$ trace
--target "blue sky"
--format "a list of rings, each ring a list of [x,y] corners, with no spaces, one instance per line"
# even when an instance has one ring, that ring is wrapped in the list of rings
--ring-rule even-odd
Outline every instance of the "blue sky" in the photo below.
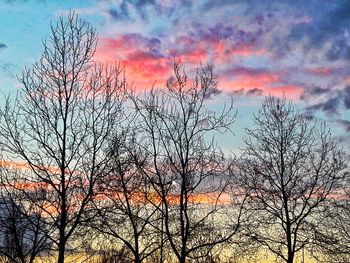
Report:
[[[331,0],[287,1],[257,0],[253,1],[201,0],[194,1],[182,0],[150,0],[84,1],[44,0],[10,1],[0,2],[0,85],[1,95],[16,91],[19,87],[16,77],[25,66],[29,66],[38,59],[42,50],[42,41],[49,36],[50,21],[55,21],[58,16],[73,10],[96,28],[99,35],[99,45],[95,56],[96,61],[106,61],[121,60],[126,67],[129,79],[137,89],[146,89],[155,84],[161,86],[171,73],[170,65],[174,56],[179,57],[189,70],[203,63],[213,63],[218,79],[218,88],[221,92],[211,104],[215,107],[233,95],[239,115],[235,129],[236,139],[230,141],[230,147],[240,146],[244,126],[251,124],[252,113],[256,112],[263,97],[268,94],[279,95],[284,94],[302,108],[305,113],[326,121],[342,144],[349,145],[350,120],[349,116],[350,100],[350,1]]]

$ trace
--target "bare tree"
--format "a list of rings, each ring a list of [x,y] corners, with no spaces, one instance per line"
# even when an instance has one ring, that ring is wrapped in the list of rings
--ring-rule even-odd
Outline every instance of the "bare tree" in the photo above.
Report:
[[[105,144],[112,130],[116,130],[121,114],[121,106],[123,99],[124,80],[121,74],[122,70],[118,65],[111,67],[93,65],[91,61],[94,54],[96,43],[96,34],[94,29],[71,12],[67,17],[61,17],[56,25],[51,25],[51,36],[48,42],[44,42],[44,49],[41,59],[30,69],[25,69],[22,75],[19,79],[23,87],[18,97],[13,101],[9,98],[1,112],[0,136],[6,159],[15,162],[23,162],[28,168],[18,179],[21,183],[38,186],[45,201],[45,205],[30,196],[30,192],[23,191],[31,202],[43,210],[46,215],[48,224],[54,226],[54,231],[48,234],[58,251],[57,262],[63,263],[68,242],[74,235],[77,228],[84,219],[84,214],[91,206],[91,201],[94,197],[95,185],[104,169],[107,157],[104,153]]]
[[[136,146],[133,141],[135,130],[129,125],[133,122],[129,122],[128,127],[124,127],[123,131],[115,134],[113,139],[108,147],[107,154],[111,157],[106,170],[106,174],[99,182],[99,197],[94,203],[96,207],[96,215],[91,223],[92,227],[105,235],[111,240],[116,239],[120,241],[126,249],[130,251],[131,258],[124,257],[124,262],[128,259],[136,263],[140,263],[146,260],[159,249],[160,244],[157,239],[157,229],[151,226],[159,220],[156,209],[147,201],[151,198],[149,190],[150,186],[146,177],[140,172],[135,163],[142,164],[146,159]],[[137,157],[137,161],[133,160]]]
[[[226,220],[228,215],[224,212],[227,206],[222,205],[223,194],[227,188],[227,163],[222,152],[216,145],[214,138],[215,132],[228,132],[235,117],[232,108],[232,104],[217,113],[210,111],[207,107],[207,103],[212,95],[217,92],[216,82],[211,67],[198,69],[194,80],[189,80],[180,64],[174,63],[174,77],[170,78],[164,89],[153,89],[148,93],[137,96],[131,96],[136,114],[136,122],[138,126],[138,133],[135,139],[137,147],[143,152],[146,158],[144,162],[140,163],[135,159],[137,167],[147,179],[152,188],[154,198],[147,199],[160,212],[163,219],[158,227],[161,235],[161,243],[168,242],[175,258],[179,262],[187,262],[200,258],[205,258],[215,246],[230,239],[236,230],[238,225],[227,227]],[[202,235],[210,227],[213,236],[206,238]],[[227,229],[220,231],[220,226]],[[197,253],[200,249],[202,253]]]
[[[294,262],[296,253],[307,248],[314,229],[317,225],[325,203],[332,192],[336,190],[343,178],[344,154],[337,146],[324,124],[319,124],[297,112],[294,107],[283,98],[267,97],[263,103],[259,114],[254,117],[255,127],[246,131],[248,135],[245,141],[246,146],[242,157],[239,162],[239,171],[235,171],[235,177],[240,187],[246,191],[249,197],[245,205],[245,211],[249,216],[250,221],[244,222],[247,227],[246,236],[253,242],[258,244],[267,249],[286,262],[290,263]]]

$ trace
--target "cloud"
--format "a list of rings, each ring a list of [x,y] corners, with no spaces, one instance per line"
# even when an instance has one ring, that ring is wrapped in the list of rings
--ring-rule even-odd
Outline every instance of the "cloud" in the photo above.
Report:
[[[241,89],[237,90],[231,90],[230,94],[234,96],[241,96],[245,95],[245,93],[244,89]]]
[[[348,87],[345,87],[342,93],[342,96],[345,108],[348,109],[350,109],[350,86],[346,86]]]
[[[173,9],[173,5],[170,5],[166,3],[163,3],[167,1],[145,0],[123,0],[118,2],[120,3],[108,8],[107,12],[110,17],[115,21],[124,22],[128,22],[126,23],[133,22],[139,20],[143,20],[147,21],[151,19],[154,14],[158,15],[164,15],[169,13]]]
[[[119,59],[124,63],[132,81],[139,82],[139,86],[146,85],[151,87],[156,79],[157,83],[166,80],[171,73],[171,63],[174,58],[181,59],[188,69],[197,67],[202,63],[214,64],[218,77],[219,89],[227,93],[243,89],[244,96],[281,95],[296,99],[301,98],[303,102],[308,103],[316,109],[331,111],[331,102],[327,103],[326,94],[317,94],[315,87],[319,87],[320,91],[330,89],[341,90],[345,85],[340,83],[349,75],[348,65],[341,60],[346,57],[346,33],[345,29],[349,20],[346,15],[347,5],[341,2],[325,2],[320,4],[317,0],[288,2],[280,1],[229,1],[225,0],[213,1],[208,0],[198,1],[181,0],[177,1],[163,0],[144,1],[138,0],[121,0],[117,1],[99,1],[95,8],[105,20],[96,55],[96,59],[101,61]],[[89,8],[85,15],[90,15],[93,9]],[[334,15],[339,15],[340,21],[336,19]]]
[[[311,67],[313,68],[308,68],[305,70],[312,74],[319,76],[328,76],[335,72],[335,69],[330,67]]]
[[[348,33],[350,25],[350,1],[336,1],[338,2],[327,1],[320,3],[317,1],[308,1],[303,4],[304,9],[308,14],[312,16],[312,23],[300,24],[293,27],[289,37],[290,41],[300,41],[301,39],[305,39],[305,50],[319,48],[326,46],[324,54],[328,60],[332,61],[340,59],[350,59],[350,37]]]
[[[266,69],[262,68],[258,68],[240,67],[234,67],[230,69],[227,72],[225,72],[234,76],[246,76],[259,77],[266,76],[267,78],[271,78],[276,80],[280,77],[276,76],[278,75]]]
[[[268,69],[262,68],[234,67],[225,72],[226,79],[224,83],[225,83],[226,88],[232,87],[236,90],[243,89],[245,96],[259,96],[272,94],[273,95],[280,96],[284,94],[291,98],[299,98],[299,97],[303,90],[303,87],[290,82],[284,79],[284,72],[276,71],[272,71]]]
[[[317,97],[321,96],[330,92],[330,90],[326,88],[323,88],[319,86],[309,86],[308,88],[303,90],[303,93],[302,93],[300,98],[305,101],[307,101],[315,97]]]
[[[162,42],[157,38],[144,36],[138,33],[129,33],[113,38],[105,38],[101,37],[99,41],[99,46],[96,52],[95,59],[101,61],[109,61],[120,60],[126,68],[127,76],[130,81],[134,82],[135,87],[143,89],[152,87],[155,81],[165,83],[166,79],[168,78],[171,71],[171,60],[162,53]]]
[[[0,72],[7,76],[14,78],[15,77],[15,73],[17,69],[17,66],[15,64],[6,62],[0,61]]]
[[[124,6],[123,5],[120,9],[120,10],[111,8],[113,9],[108,10],[109,15],[114,19],[117,20],[126,21],[130,20],[130,16],[128,11],[127,10],[126,11]]]
[[[148,37],[138,33],[129,33],[113,38],[106,38],[100,37],[100,44],[99,48],[96,52],[119,52],[123,51],[122,55],[125,55],[125,52],[128,51],[128,53],[133,52],[136,50],[140,50],[151,54],[155,56],[161,57],[160,51],[161,41],[160,39],[153,37]]]
[[[199,1],[181,0],[176,1],[166,0],[143,1],[139,0],[119,0],[117,1],[98,1],[95,14],[92,9],[85,9],[85,15],[100,14],[104,19],[95,60],[120,60],[125,65],[128,79],[134,83],[134,87],[141,89],[164,85],[171,73],[171,66],[173,58],[181,59],[188,72],[202,63],[209,63],[215,66],[215,73],[218,77],[218,88],[212,94],[220,93],[248,97],[251,101],[256,97],[270,95],[280,96],[284,94],[288,99],[301,100],[306,115],[311,118],[323,117],[325,121],[350,132],[350,120],[346,115],[350,107],[350,1],[341,1],[297,0],[293,1],[253,0],[220,0],[216,1],[208,0]],[[338,140],[349,138],[342,136]]]
[[[336,124],[341,126],[342,127],[348,132],[350,132],[350,122],[349,120],[337,119],[335,122]]]
[[[219,78],[219,87],[227,92],[231,92],[235,90],[243,90],[246,95],[247,90],[258,89],[268,93],[269,88],[274,84],[279,82],[278,76],[271,73],[265,73],[267,74],[253,75],[225,75]]]
[[[173,39],[152,36],[148,36],[143,33],[134,33],[120,34],[114,37],[100,37],[99,44],[96,54],[96,59],[101,60],[121,59],[130,67],[132,72],[143,72],[141,78],[158,76],[156,70],[159,70],[158,75],[169,73],[164,67],[168,66],[174,58],[179,59],[184,63],[192,68],[197,67],[202,63],[208,63],[218,65],[222,65],[225,67],[238,57],[261,56],[265,53],[263,49],[256,49],[251,45],[245,45],[246,37],[241,37],[233,41],[227,39],[231,33],[231,28],[224,29],[220,34],[216,34],[219,27],[214,27],[205,29],[200,26],[195,29],[193,28],[185,34],[181,34]],[[135,73],[132,78],[135,79]]]
[[[251,89],[246,92],[246,95],[251,96],[259,96],[263,95],[263,91],[262,89],[254,88],[255,89]]]
[[[325,101],[308,107],[308,109],[313,111],[316,110],[320,110],[330,115],[334,115],[334,114],[338,113],[338,111],[341,100],[339,97],[331,97]]]
[[[311,104],[306,109],[313,111],[317,110],[318,111],[322,111],[329,115],[339,114],[341,110],[350,110],[350,86],[346,86],[341,88],[336,89],[328,88],[323,88],[316,86],[304,90],[303,95],[302,93],[301,99]]]

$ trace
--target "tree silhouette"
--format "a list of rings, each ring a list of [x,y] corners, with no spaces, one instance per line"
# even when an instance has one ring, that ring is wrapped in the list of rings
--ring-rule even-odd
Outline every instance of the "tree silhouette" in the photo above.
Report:
[[[93,65],[91,61],[95,52],[96,42],[96,34],[94,29],[88,24],[78,18],[73,12],[66,17],[61,17],[56,25],[51,25],[51,35],[48,41],[44,43],[44,49],[41,59],[30,69],[25,69],[22,75],[19,79],[23,87],[18,97],[13,101],[9,98],[1,111],[0,137],[5,159],[18,163],[23,163],[28,169],[22,172],[17,179],[20,183],[39,188],[42,202],[36,197],[29,197],[30,187],[22,190],[31,203],[43,210],[47,218],[47,223],[54,229],[48,235],[58,252],[57,262],[63,263],[69,240],[73,237],[76,230],[84,219],[84,214],[90,207],[91,201],[94,196],[95,186],[104,169],[107,157],[104,153],[104,148],[111,131],[116,130],[121,114],[121,106],[123,99],[124,80],[121,76],[122,71],[119,66],[111,67]]]
[[[143,163],[135,162],[139,170],[147,179],[152,188],[154,198],[146,196],[148,200],[158,211],[164,219],[158,227],[161,234],[161,242],[167,242],[178,262],[187,262],[191,260],[204,260],[215,246],[229,240],[237,230],[238,224],[229,227],[227,224],[228,220],[227,206],[223,205],[221,199],[228,186],[227,176],[228,166],[223,153],[216,145],[213,137],[216,132],[225,132],[229,130],[235,118],[231,104],[220,112],[216,113],[209,111],[206,105],[212,95],[217,91],[215,79],[211,67],[198,69],[195,79],[190,81],[180,64],[174,63],[174,77],[170,78],[165,88],[161,89],[153,89],[145,94],[131,97],[136,112],[135,123],[138,133],[135,139],[135,145],[145,156]],[[207,237],[202,233],[208,233]]]
[[[90,225],[104,235],[110,240],[116,240],[122,243],[123,247],[130,252],[131,258],[125,256],[124,261],[128,260],[136,263],[140,263],[148,259],[160,248],[161,244],[157,238],[158,234],[154,226],[160,220],[158,210],[150,204],[149,199],[152,198],[148,179],[140,171],[136,164],[141,164],[145,161],[145,157],[134,143],[135,130],[130,121],[123,131],[114,133],[114,136],[107,150],[107,154],[110,156],[105,175],[98,183],[99,198],[94,202],[96,209],[94,220],[91,221]]]
[[[262,104],[259,114],[254,117],[255,127],[247,130],[246,146],[243,155],[238,163],[238,169],[234,176],[241,188],[245,190],[249,198],[245,205],[245,211],[249,216],[249,220],[245,224],[247,228],[245,234],[251,241],[267,249],[286,262],[292,263],[297,252],[307,248],[314,229],[317,228],[325,202],[332,192],[336,190],[343,178],[342,170],[344,166],[344,153],[340,151],[324,124],[319,124],[297,112],[294,107],[283,98],[268,97]]]

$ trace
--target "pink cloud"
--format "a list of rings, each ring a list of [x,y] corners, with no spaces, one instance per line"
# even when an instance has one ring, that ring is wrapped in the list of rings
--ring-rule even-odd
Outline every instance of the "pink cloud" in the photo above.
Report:
[[[241,67],[237,67],[230,70],[226,72],[225,76],[219,78],[219,88],[224,90],[228,92],[232,92],[240,94],[247,94],[251,96],[270,95],[268,94],[279,96],[283,95],[283,94],[289,98],[298,99],[303,91],[303,87],[289,83],[285,83],[283,79],[283,73],[264,70],[262,69],[257,69]]]
[[[309,68],[306,70],[312,74],[318,75],[321,76],[327,76],[331,75],[334,71],[334,69],[329,67],[312,67],[314,68]]]
[[[286,85],[282,85],[274,87],[270,89],[269,90],[270,94],[277,96],[281,96],[284,95],[289,98],[294,99],[299,99],[303,91],[303,87],[297,85],[287,84]]]
[[[132,82],[135,89],[145,89],[150,88],[154,85],[155,81],[159,84],[164,84],[168,77],[171,71],[171,67],[170,66],[171,60],[159,54],[157,50],[153,50],[152,41],[157,45],[158,43],[152,39],[145,38],[138,35],[126,35],[116,38],[101,38],[94,58],[98,61],[114,61],[116,60],[121,61],[122,65],[125,66],[126,72],[126,76],[129,82]]]
[[[100,38],[98,47],[95,58],[98,61],[109,61],[120,60],[126,69],[126,75],[129,81],[134,83],[134,88],[141,89],[147,89],[152,87],[156,81],[157,85],[163,85],[172,72],[171,69],[172,59],[178,59],[190,68],[198,67],[202,63],[208,62],[220,67],[226,67],[233,64],[238,56],[248,57],[249,56],[263,56],[268,52],[263,49],[257,49],[252,45],[248,44],[242,45],[233,45],[224,39],[211,38],[206,40],[197,40],[192,37],[186,36],[181,36],[177,38],[172,42],[164,44],[155,38],[148,38],[138,34],[128,34],[113,38]],[[226,84],[222,84],[225,89],[232,90],[229,86],[238,89],[255,89],[253,88],[265,89],[275,83],[281,82],[278,74],[270,72],[260,72],[259,70],[236,68],[235,71],[226,71],[221,78],[231,80]]]
[[[280,83],[281,79],[278,73],[261,70],[259,70],[248,68],[241,67],[235,68],[230,70],[226,72],[226,75],[229,79],[231,84],[237,89],[244,89],[244,90],[256,88],[265,89],[272,86],[273,84]]]

